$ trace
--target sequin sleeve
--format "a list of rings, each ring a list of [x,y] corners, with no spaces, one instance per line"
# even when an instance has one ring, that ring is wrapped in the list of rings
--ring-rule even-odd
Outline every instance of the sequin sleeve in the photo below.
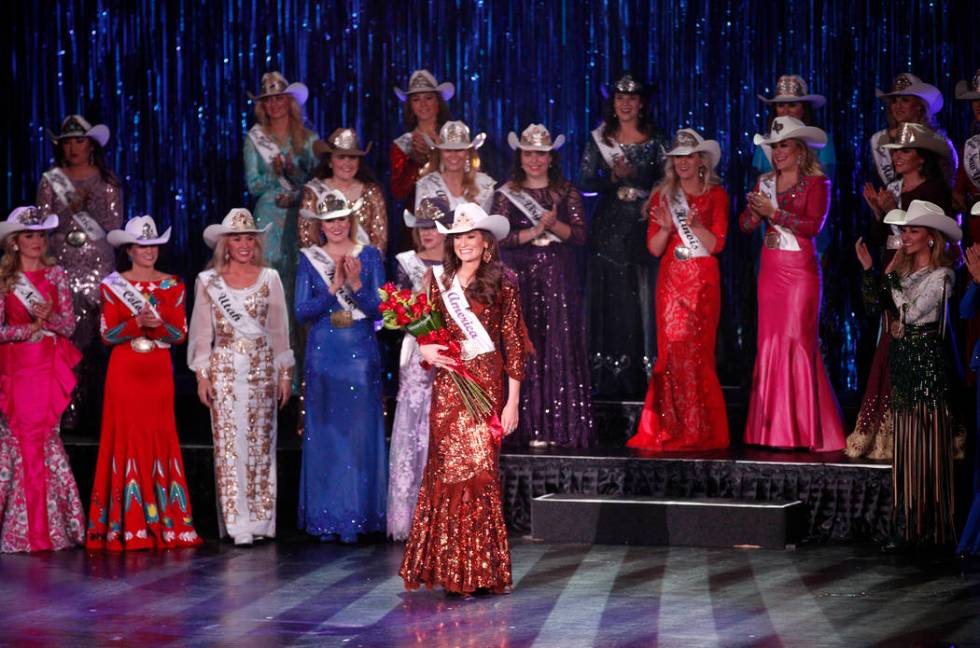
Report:
[[[414,190],[419,176],[420,166],[396,144],[392,143],[390,150],[391,174],[391,194],[397,200],[403,202],[409,198]]]
[[[529,339],[520,304],[518,286],[514,283],[505,279],[501,288],[501,298],[503,302],[503,313],[501,325],[501,336],[505,363],[504,368],[509,377],[518,381],[523,381],[525,374],[525,367],[527,356],[533,352]]]
[[[610,172],[590,132],[581,157],[576,184],[579,188],[588,192],[603,192],[616,186],[610,179]]]
[[[944,301],[951,295],[954,276],[953,271],[948,268],[939,268],[930,272],[928,276],[916,283],[910,284],[907,279],[903,280],[900,285],[893,285],[891,292],[892,299],[901,316],[902,321],[907,324],[924,324],[938,321],[944,307]]]
[[[45,329],[63,337],[70,338],[74,332],[76,325],[76,320],[73,308],[73,302],[67,274],[65,270],[59,266],[54,266],[48,270],[48,277],[56,291],[56,302],[48,319],[44,324]]]
[[[289,342],[289,332],[288,309],[281,280],[276,270],[269,269],[270,276],[269,283],[269,297],[267,327],[269,342],[274,354],[274,367],[278,370],[288,369],[294,366],[295,362],[294,355]]]
[[[872,269],[862,272],[861,294],[865,312],[870,317],[877,318],[890,302],[890,294],[883,284],[880,276]]]
[[[113,293],[104,285],[100,285],[102,301],[102,314],[100,324],[101,337],[106,345],[115,345],[129,341],[142,335],[142,330],[136,322],[135,317],[127,307],[119,302]]]
[[[320,244],[321,221],[305,217],[300,214],[298,217],[298,232],[299,244],[301,248]],[[307,185],[302,188],[299,210],[304,211],[316,212],[316,194],[314,190]]]
[[[715,247],[711,250],[712,254],[718,254],[723,251],[726,241],[729,222],[729,201],[727,193],[723,188],[717,186],[712,188],[709,198],[710,220],[706,225],[710,232],[715,236],[716,240]]]
[[[305,255],[301,254],[298,265],[295,287],[295,316],[298,322],[304,324],[314,322],[327,314],[339,305],[335,295],[331,294],[319,275]]]
[[[54,190],[46,178],[43,175],[38,185],[36,200],[36,204],[42,211],[46,215],[56,213],[55,196]]]
[[[156,307],[162,321],[161,326],[146,329],[146,337],[155,340],[173,345],[182,343],[185,339],[187,334],[186,305],[186,290],[183,282],[174,277],[169,277],[162,282],[159,290],[160,300]]]
[[[8,324],[6,321],[6,299],[18,299],[9,292],[0,294],[0,343],[18,342],[28,340],[32,337],[31,323],[19,324]]]
[[[195,296],[194,305],[191,316],[188,337],[187,360],[188,367],[196,373],[207,370],[210,364],[210,359],[214,337],[214,323],[211,302],[203,281],[198,275],[195,285]]]
[[[754,213],[749,207],[747,203],[739,217],[738,221],[740,230],[746,233],[751,232],[758,228],[761,224],[763,220],[753,220]],[[759,192],[760,184],[757,180],[752,191],[754,193]]]
[[[270,169],[261,158],[250,138],[246,137],[243,147],[243,153],[246,185],[249,192],[253,197],[257,198],[272,190],[281,189],[277,175],[273,174]]]
[[[569,244],[580,246],[585,244],[587,236],[586,231],[585,212],[582,195],[579,190],[569,184],[566,188],[565,203],[566,224],[570,227],[570,236],[565,242]]]
[[[363,311],[368,317],[377,320],[381,318],[380,309],[381,298],[378,292],[385,280],[383,265],[379,251],[370,247],[365,247],[359,257],[362,263],[361,276],[362,285],[360,290],[352,292],[352,296],[359,309]]]
[[[383,255],[387,247],[388,237],[387,209],[380,185],[372,183],[366,186],[363,197],[364,203],[359,221],[366,232],[372,246],[377,248]]]
[[[815,238],[819,233],[829,210],[830,194],[830,180],[822,176],[806,177],[802,206],[798,200],[793,202],[792,211],[789,204],[776,210],[770,220],[775,224],[787,229],[795,235],[805,238]]]

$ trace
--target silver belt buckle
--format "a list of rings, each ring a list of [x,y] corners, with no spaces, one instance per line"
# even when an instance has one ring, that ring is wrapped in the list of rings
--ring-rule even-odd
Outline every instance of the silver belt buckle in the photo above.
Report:
[[[674,255],[676,259],[683,261],[693,258],[693,253],[688,247],[684,246],[678,246],[674,248]]]
[[[87,243],[89,238],[86,232],[80,230],[76,230],[67,234],[66,238],[66,242],[73,247],[82,247]]]
[[[131,348],[138,353],[148,353],[152,351],[156,348],[156,344],[148,338],[141,336],[130,341]]]

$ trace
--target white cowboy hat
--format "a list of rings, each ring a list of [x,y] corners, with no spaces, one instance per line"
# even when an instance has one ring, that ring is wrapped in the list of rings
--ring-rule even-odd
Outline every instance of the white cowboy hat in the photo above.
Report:
[[[945,214],[941,208],[933,203],[921,200],[912,200],[907,210],[895,209],[888,212],[884,218],[884,223],[897,226],[910,226],[931,228],[944,234],[946,238],[958,242],[962,237],[961,229],[953,218]]]
[[[475,230],[482,230],[490,232],[499,241],[508,235],[510,228],[509,220],[505,216],[499,215],[488,215],[478,204],[466,202],[457,206],[453,213],[453,220],[450,227],[446,227],[440,222],[436,220],[436,227],[439,232],[445,235],[461,234]]]
[[[959,100],[973,100],[980,99],[980,69],[978,69],[970,81],[962,80],[958,82],[955,88],[955,97]]]
[[[809,94],[806,81],[798,75],[784,75],[779,77],[776,86],[776,93],[774,97],[768,98],[760,94],[756,96],[763,102],[769,104],[800,102],[810,103],[815,108],[821,108],[826,102],[825,96],[815,94]]]
[[[699,133],[692,129],[679,129],[676,134],[670,149],[664,155],[671,156],[686,156],[695,153],[703,152],[708,154],[712,168],[716,167],[720,160],[721,154],[720,144],[714,140],[704,140]]]
[[[156,224],[152,216],[148,215],[141,215],[131,219],[125,224],[124,229],[111,230],[106,236],[107,242],[114,247],[119,247],[124,245],[133,244],[140,246],[155,246],[167,243],[170,237],[172,228],[168,227],[163,234],[159,236]]]
[[[887,99],[902,96],[914,96],[920,98],[925,104],[926,108],[930,115],[934,115],[942,109],[943,103],[943,96],[935,86],[925,83],[910,73],[901,73],[894,79],[892,91],[886,93],[876,88],[876,96],[880,99]]]
[[[895,149],[912,148],[929,150],[943,158],[950,160],[953,154],[945,138],[929,127],[918,123],[903,123],[899,125],[898,133],[895,140],[882,146],[887,149]]]
[[[406,209],[403,216],[406,227],[412,229],[417,228],[421,229],[434,228],[438,221],[448,218],[451,214],[447,201],[434,198],[423,198],[420,202],[414,214]]]
[[[57,135],[50,130],[46,129],[47,134],[50,140],[55,144],[62,139],[77,137],[87,137],[92,139],[104,148],[110,137],[110,130],[106,125],[102,124],[91,125],[85,118],[80,115],[73,115],[66,116],[61,125],[61,132]]]
[[[542,151],[546,152],[560,149],[566,141],[564,135],[559,135],[552,141],[551,134],[543,124],[530,124],[521,134],[519,140],[515,132],[508,133],[508,143],[512,150],[517,150]]]
[[[439,134],[440,142],[436,143],[427,135],[423,135],[426,142],[431,148],[437,148],[441,150],[465,150],[470,148],[479,149],[484,143],[486,139],[486,133],[480,133],[470,140],[470,130],[463,121],[448,121],[441,128]]]
[[[336,189],[331,189],[324,194],[323,198],[317,201],[314,210],[306,209],[301,209],[299,213],[302,217],[323,221],[347,217],[358,210],[363,205],[363,199],[352,202],[340,191]]]
[[[366,155],[370,152],[373,142],[369,142],[367,146],[362,151],[356,131],[349,128],[338,128],[324,141],[326,153],[356,156],[360,157]]]
[[[250,92],[247,93],[250,99],[254,101],[260,100],[268,97],[287,94],[293,97],[297,102],[301,106],[305,104],[308,98],[309,91],[305,84],[296,82],[289,84],[279,71],[266,72],[261,78],[260,85],[260,94],[254,95]]]
[[[444,101],[448,101],[454,95],[455,89],[453,83],[445,82],[438,84],[432,73],[425,69],[414,71],[410,77],[408,90],[403,90],[397,87],[394,88],[394,92],[400,101],[405,102],[409,95],[418,93],[433,92],[440,94]]]
[[[971,209],[971,215],[980,216],[980,201],[976,201],[973,205]]]
[[[782,116],[774,118],[769,136],[757,134],[752,138],[755,145],[769,146],[790,139],[797,139],[802,141],[812,148],[823,148],[827,142],[827,135],[822,129],[806,125],[800,120],[787,116]]]
[[[58,227],[59,220],[56,214],[45,215],[40,208],[33,206],[21,206],[14,209],[8,216],[6,220],[0,223],[0,242],[10,234],[25,231],[49,231]]]
[[[213,249],[221,237],[227,235],[252,234],[263,234],[269,230],[271,223],[262,228],[258,228],[250,211],[244,208],[233,208],[226,215],[220,224],[213,224],[206,227],[203,233],[203,237],[206,244]]]

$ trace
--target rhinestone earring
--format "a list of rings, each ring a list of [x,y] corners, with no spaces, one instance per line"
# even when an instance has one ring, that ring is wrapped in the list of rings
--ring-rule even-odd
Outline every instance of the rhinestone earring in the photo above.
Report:
[[[698,174],[699,180],[704,180],[706,175],[705,167],[701,166],[700,168],[699,166]]]
[[[935,244],[935,240],[933,239],[929,239],[928,244],[928,246],[929,248],[933,248]]]
[[[466,173],[470,173],[472,169],[471,161],[468,157],[464,165],[464,172]]]

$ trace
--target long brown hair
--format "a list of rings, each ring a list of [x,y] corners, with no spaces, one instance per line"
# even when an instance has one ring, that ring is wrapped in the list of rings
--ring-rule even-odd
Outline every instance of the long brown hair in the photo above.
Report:
[[[307,138],[312,134],[304,125],[303,113],[296,99],[290,95],[286,95],[288,103],[288,130],[293,151],[297,155],[301,154]],[[256,100],[254,104],[254,111],[257,121],[268,134],[269,120],[263,100]]]
[[[563,189],[568,183],[564,178],[561,171],[559,153],[552,149],[549,153],[549,164],[547,173],[548,179],[548,188],[553,189]],[[519,191],[523,190],[523,184],[527,179],[527,175],[521,164],[523,152],[521,149],[516,149],[511,168],[510,179],[513,187]]]
[[[14,249],[18,238],[28,231],[23,231],[10,234],[4,238],[2,245],[3,254],[0,258],[0,295],[6,295],[15,283],[17,275],[20,271],[20,252]],[[46,246],[40,260],[43,266],[48,267],[56,265],[56,260],[49,254]]]
[[[103,182],[119,187],[120,183],[119,179],[113,171],[108,166],[104,149],[94,138],[87,137],[90,147],[90,162],[98,171]],[[54,145],[55,166],[65,168],[65,158],[64,145],[65,139],[59,139]]]
[[[954,242],[949,241],[944,234],[937,230],[927,227],[923,227],[934,244],[930,249],[929,268],[934,269],[955,267],[960,257],[958,245]],[[905,255],[903,260],[898,265],[896,271],[899,276],[905,277],[912,273],[912,256]]]
[[[445,123],[451,120],[451,115],[447,103],[443,98],[441,94],[437,92],[432,92],[437,96],[438,108],[436,119],[436,131],[438,132]],[[413,131],[418,125],[418,119],[411,107],[411,95],[409,95],[403,103],[403,119],[405,127],[409,131]]]
[[[473,280],[465,291],[467,298],[484,305],[490,305],[496,300],[497,294],[501,288],[503,276],[503,265],[500,260],[499,244],[492,234],[483,230],[475,230],[481,233],[483,241],[488,244],[491,258],[489,262],[482,259]],[[443,266],[444,270],[444,285],[448,287],[454,279],[460,267],[461,263],[454,250],[454,241],[457,235],[447,235],[444,244]]]

